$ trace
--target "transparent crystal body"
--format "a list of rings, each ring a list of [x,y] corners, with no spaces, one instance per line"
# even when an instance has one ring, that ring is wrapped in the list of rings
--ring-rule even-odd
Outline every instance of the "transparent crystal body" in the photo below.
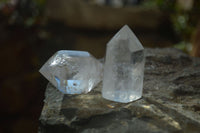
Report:
[[[62,50],[55,53],[42,67],[39,71],[42,75],[46,78],[57,88],[63,93],[68,94],[76,94],[87,93],[90,91],[101,81],[102,77],[102,64],[87,52],[81,51],[76,51]]]
[[[102,96],[106,99],[118,102],[127,103],[138,99],[142,97],[143,84],[144,66],[145,60],[144,49],[143,47],[137,38],[131,30],[126,24],[125,26],[121,28],[119,32],[108,42],[107,47],[105,62],[104,70],[103,83]]]

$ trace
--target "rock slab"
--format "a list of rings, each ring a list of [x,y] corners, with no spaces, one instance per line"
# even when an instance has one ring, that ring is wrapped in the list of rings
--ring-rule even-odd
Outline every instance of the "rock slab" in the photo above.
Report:
[[[88,94],[74,95],[65,95],[61,93],[50,84],[48,84],[45,95],[44,106],[39,120],[40,120],[39,132],[42,133],[117,133],[199,133],[200,129],[200,58],[191,57],[176,49],[170,48],[163,49],[146,49],[146,59],[144,79],[144,84],[143,97],[136,101],[127,104],[114,102],[103,99],[101,95],[102,83],[100,84]]]

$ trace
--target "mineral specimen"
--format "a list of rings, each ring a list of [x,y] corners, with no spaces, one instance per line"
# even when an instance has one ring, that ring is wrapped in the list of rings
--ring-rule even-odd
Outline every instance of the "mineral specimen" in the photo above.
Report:
[[[107,47],[104,70],[102,95],[106,99],[111,100],[113,101],[125,103],[133,101],[138,99],[142,97],[143,84],[144,66],[145,62],[144,49],[140,42],[131,30],[127,25],[123,26],[120,31],[108,42]]]
[[[57,52],[44,64],[40,70],[40,73],[46,78],[56,87],[62,92],[66,94],[76,94],[87,93],[101,81],[102,73],[102,64],[97,60],[90,54],[88,52],[80,51],[74,51],[62,50]]]

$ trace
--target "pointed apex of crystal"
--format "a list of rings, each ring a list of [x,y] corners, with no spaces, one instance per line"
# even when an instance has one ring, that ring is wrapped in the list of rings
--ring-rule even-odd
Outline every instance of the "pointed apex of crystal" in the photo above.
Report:
[[[124,25],[115,35],[110,41],[108,44],[109,45],[114,45],[119,42],[121,42],[121,45],[125,44],[122,42],[128,43],[128,46],[131,52],[134,52],[139,51],[144,49],[144,48],[141,43],[133,32],[129,27],[128,25]]]

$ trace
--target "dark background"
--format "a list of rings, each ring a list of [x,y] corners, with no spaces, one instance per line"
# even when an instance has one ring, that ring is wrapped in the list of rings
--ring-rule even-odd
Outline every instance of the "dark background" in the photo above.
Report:
[[[38,71],[45,61],[57,51],[62,49],[69,50],[84,50],[89,52],[98,58],[102,58],[105,53],[106,44],[111,38],[123,25],[128,24],[145,47],[176,47],[193,56],[199,56],[200,44],[199,15],[200,2],[195,0],[176,0],[174,1],[168,0],[89,0],[0,0],[0,108],[0,133],[9,132],[23,133],[28,132],[37,132],[38,124],[38,120],[42,109],[45,89],[48,82]]]

